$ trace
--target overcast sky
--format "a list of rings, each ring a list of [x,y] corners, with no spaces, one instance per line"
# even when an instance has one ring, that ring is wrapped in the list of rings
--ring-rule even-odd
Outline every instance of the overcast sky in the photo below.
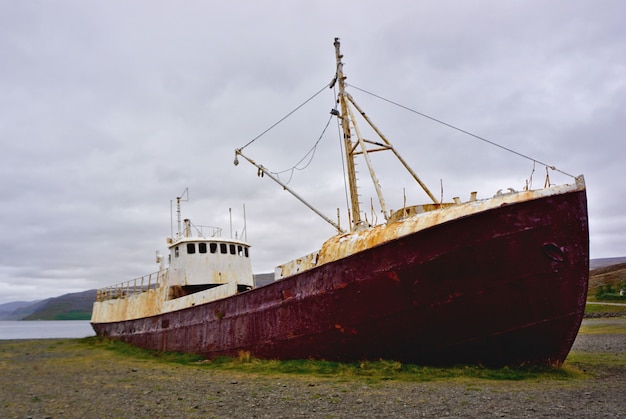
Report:
[[[622,1],[531,0],[517,1],[232,1],[0,1],[0,288],[0,302],[41,299],[118,283],[156,270],[154,250],[166,251],[165,239],[171,232],[170,202],[189,187],[189,201],[183,203],[183,214],[197,224],[221,226],[229,237],[231,207],[233,235],[242,236],[244,213],[255,273],[272,272],[274,266],[317,249],[334,229],[245,162],[233,166],[234,149],[243,146],[331,81],[335,70],[333,39],[340,36],[348,83],[468,131],[574,175],[584,174],[588,185],[591,258],[626,256],[626,198],[624,152],[626,125],[626,3]],[[520,190],[531,176],[535,188],[544,184],[545,168],[491,146],[349,87],[354,97],[437,196],[467,198],[472,190],[482,199],[510,186]],[[326,89],[291,118],[244,149],[244,153],[276,172],[292,168],[320,140],[312,160],[303,160],[288,184],[334,220],[338,206],[345,225],[345,196],[335,119],[321,137],[333,105],[333,90]],[[406,194],[409,205],[429,200],[392,168],[390,158],[373,156],[390,207],[399,208]],[[571,183],[572,178],[550,171],[552,183]],[[363,206],[369,212],[370,188],[361,189]],[[360,165],[359,180],[366,181],[367,169]]]

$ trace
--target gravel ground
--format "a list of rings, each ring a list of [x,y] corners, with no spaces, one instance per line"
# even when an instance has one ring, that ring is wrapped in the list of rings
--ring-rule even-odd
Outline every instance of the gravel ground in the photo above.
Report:
[[[110,351],[91,348],[74,340],[0,341],[0,418],[305,418],[370,418],[460,417],[626,417],[626,334],[579,335],[573,349],[577,353],[603,353],[591,362],[579,364],[588,376],[566,380],[547,379],[537,380],[507,381],[456,379],[422,383],[387,381],[370,384],[358,379],[349,380],[283,375],[268,376],[203,369],[128,357],[117,357],[113,363]]]

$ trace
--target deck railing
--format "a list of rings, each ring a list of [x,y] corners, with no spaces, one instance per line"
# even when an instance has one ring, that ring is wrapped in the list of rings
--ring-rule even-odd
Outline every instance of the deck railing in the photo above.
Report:
[[[97,296],[96,301],[103,301],[113,299],[125,298],[129,296],[139,294],[149,290],[159,288],[163,278],[167,275],[168,270],[167,268],[150,274],[114,285],[99,289],[97,292]]]

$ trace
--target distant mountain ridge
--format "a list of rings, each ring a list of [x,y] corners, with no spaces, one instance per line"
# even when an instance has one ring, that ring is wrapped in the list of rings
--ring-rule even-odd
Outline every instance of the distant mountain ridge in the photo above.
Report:
[[[611,258],[604,258],[594,259],[590,260],[590,270],[592,270],[619,264],[626,263],[626,257],[613,257]]]
[[[626,262],[615,264],[605,266],[590,270],[590,275],[588,293],[589,296],[593,296],[603,287],[610,287],[615,289],[616,294],[620,289],[624,289],[626,282]]]
[[[92,306],[98,292],[94,289],[77,293],[64,294],[58,297],[35,301],[27,302],[12,302],[0,305],[0,320],[89,320],[91,317]]]
[[[66,294],[58,297],[45,300],[45,304],[39,305],[36,310],[24,317],[23,320],[89,320],[91,317],[92,307],[97,295],[97,290],[93,289],[77,293]]]
[[[36,301],[28,303],[21,305],[7,315],[11,317],[6,320],[23,320],[27,316],[45,306],[48,301],[52,300],[51,298],[49,299]]]
[[[39,303],[47,300],[39,300],[37,301],[32,301],[28,302],[24,301],[19,301],[2,304],[0,306],[0,320],[21,320],[25,316],[33,312],[35,309],[34,307]]]

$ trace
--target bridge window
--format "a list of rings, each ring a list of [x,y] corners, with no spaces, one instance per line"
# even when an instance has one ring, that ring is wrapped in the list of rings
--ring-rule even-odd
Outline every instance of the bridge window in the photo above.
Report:
[[[198,252],[201,253],[207,253],[207,247],[206,243],[199,243],[198,246]]]
[[[196,249],[195,248],[195,243],[187,243],[187,253],[190,254],[194,254]]]
[[[233,244],[232,244],[228,247],[230,247],[230,254],[232,255],[236,255],[236,246]]]
[[[237,250],[237,254],[240,256],[245,257],[249,257],[248,248],[243,246],[239,245]]]
[[[224,243],[220,243],[220,253],[223,254],[227,254],[227,245]]]
[[[217,251],[217,243],[210,243],[209,245],[210,249],[210,253],[215,254]]]

